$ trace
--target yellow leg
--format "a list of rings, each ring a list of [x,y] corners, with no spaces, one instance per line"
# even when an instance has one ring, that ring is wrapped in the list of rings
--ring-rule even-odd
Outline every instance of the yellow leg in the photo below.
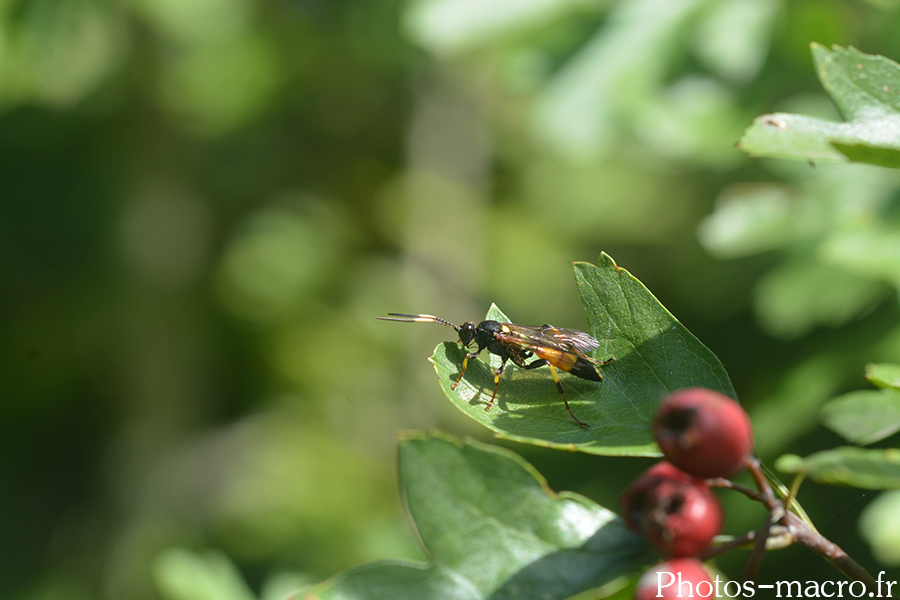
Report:
[[[460,374],[458,378],[455,383],[451,386],[451,390],[455,390],[459,383],[463,377],[466,370],[469,359],[477,357],[478,353],[476,352],[474,353],[467,353],[463,361]]]
[[[492,406],[494,402],[498,388],[499,384],[499,380],[502,373],[505,367],[506,361],[508,359],[504,359],[494,375],[494,388],[491,399],[488,404],[485,408],[485,410],[489,410]]]

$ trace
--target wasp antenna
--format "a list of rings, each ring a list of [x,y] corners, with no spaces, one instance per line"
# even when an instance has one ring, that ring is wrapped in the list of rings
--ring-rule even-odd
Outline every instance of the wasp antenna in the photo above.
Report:
[[[459,332],[461,327],[448,321],[432,315],[420,314],[388,313],[389,317],[376,317],[376,319],[399,322],[424,322],[435,323],[447,326]]]

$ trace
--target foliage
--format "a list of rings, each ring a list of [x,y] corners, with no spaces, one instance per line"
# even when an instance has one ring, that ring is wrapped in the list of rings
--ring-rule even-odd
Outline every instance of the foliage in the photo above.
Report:
[[[881,390],[859,390],[848,393],[833,399],[822,408],[822,419],[824,424],[850,441],[862,445],[875,443],[888,437],[900,429],[897,413],[900,409],[900,387],[898,377],[900,370],[896,364],[867,365],[865,376]]]
[[[388,562],[361,566],[297,594],[312,598],[440,598],[448,596],[478,598],[565,598],[609,582],[647,565],[647,557],[634,551],[634,542],[603,534],[600,549],[589,542],[609,525],[608,514],[596,523],[578,519],[589,528],[577,540],[578,551],[584,552],[589,544],[597,556],[581,556],[568,545],[544,542],[529,552],[530,542],[541,531],[568,533],[571,526],[558,520],[572,511],[557,506],[549,523],[543,509],[530,510],[532,491],[547,484],[528,480],[523,490],[520,467],[537,474],[515,455],[507,454],[504,461],[519,462],[513,473],[484,463],[490,447],[457,449],[458,442],[433,436],[416,435],[400,442],[400,475],[409,512],[417,523],[423,544],[432,558],[428,565]],[[664,394],[646,394],[640,386],[652,389],[677,371],[684,379],[669,390],[702,386],[710,376],[710,364],[725,374],[716,358],[680,325],[638,282],[603,254],[600,267],[576,264],[576,276],[592,330],[608,344],[597,349],[601,354],[616,344],[618,335],[631,341],[655,321],[656,312],[669,323],[647,339],[665,349],[656,352],[632,345],[643,359],[623,368],[623,377],[631,375],[637,391],[619,398],[594,392],[577,404],[582,412],[590,406],[604,417],[617,404],[647,395],[651,413]],[[451,387],[465,351],[453,342],[440,345],[432,359],[445,394],[460,410],[510,439],[552,448],[632,455],[635,448],[610,445],[608,433],[584,431],[566,418],[560,427],[558,418],[547,411],[548,398],[534,407],[535,379],[549,383],[548,377],[526,377],[527,371],[513,370],[514,385],[506,385],[499,409],[513,414],[485,419],[477,409],[491,398],[483,390],[492,389],[489,369],[465,379],[467,386]],[[875,450],[847,447],[815,453],[805,459],[789,453],[777,459],[776,468],[827,484],[882,490],[900,488],[900,456],[897,449]],[[883,440],[898,429],[892,425],[871,431],[897,411],[895,403],[874,403],[857,393],[833,400],[824,408],[831,427],[849,437],[860,437],[861,422],[869,426],[864,433],[866,442]],[[891,364],[870,367],[870,378],[889,391],[899,368]],[[835,547],[811,527],[803,531],[810,547]],[[766,483],[760,491],[779,520],[785,515]],[[494,305],[485,318],[508,323],[505,315]],[[796,526],[810,522],[805,510],[796,505]],[[630,426],[649,435],[649,417]],[[874,581],[854,564],[846,573]],[[658,338],[674,334],[682,343],[667,344]],[[642,379],[640,369],[662,375]],[[597,301],[598,297],[617,299],[623,294],[627,301]],[[763,474],[756,463],[751,467],[762,482]],[[493,370],[500,366],[499,358],[491,357]],[[591,444],[578,441],[589,435],[595,438]],[[679,358],[694,362],[673,366]],[[733,487],[729,481],[721,479],[721,487]],[[541,494],[539,507],[548,502]],[[587,422],[604,422],[596,416]],[[623,290],[639,291],[636,297]],[[568,447],[556,439],[569,441]]]
[[[626,529],[620,518],[586,498],[573,493],[551,494],[540,474],[515,454],[471,441],[462,443],[448,436],[410,434],[399,439],[400,480],[408,508],[431,559],[428,564],[387,562],[361,566],[306,592],[307,596],[325,599],[360,598],[509,598],[532,599],[568,598],[575,593],[607,583],[634,570],[649,560],[645,542]]]
[[[881,450],[868,450],[852,447],[846,447],[817,453],[803,459],[795,455],[783,455],[776,464],[779,470],[789,473],[801,473],[817,481],[833,485],[847,485],[861,488],[882,490],[887,489],[897,489],[900,485],[900,453],[897,449]]]
[[[484,391],[491,388],[490,373],[501,365],[499,357],[491,357],[491,370],[483,370],[466,378],[466,385],[449,385],[461,368],[464,350],[450,341],[438,347],[432,360],[445,393],[463,412],[513,440],[560,448],[567,447],[586,451],[634,454],[635,447],[615,448],[616,435],[607,432],[611,425],[648,431],[650,416],[638,421],[609,418],[612,406],[648,399],[650,408],[667,391],[706,384],[704,370],[696,365],[717,366],[721,372],[713,375],[717,385],[728,381],[719,361],[673,319],[642,285],[635,285],[604,253],[600,267],[576,265],[576,277],[592,334],[604,341],[597,350],[603,356],[613,356],[619,339],[629,340],[629,348],[642,358],[632,370],[623,369],[623,381],[630,381],[634,388],[619,398],[598,391],[585,396],[596,412],[585,420],[604,423],[604,431],[582,431],[568,419],[561,427],[545,423],[554,420],[543,405],[531,399],[534,378],[517,374],[514,388],[511,384],[504,393],[514,400],[501,403],[504,414],[490,418],[474,409],[494,399]],[[805,459],[789,454],[776,461],[780,471],[804,475],[823,483],[878,489],[891,489],[899,486],[897,449],[869,450],[848,447],[817,453]],[[825,405],[826,422],[834,429],[856,441],[871,443],[886,438],[900,427],[890,421],[898,410],[892,382],[898,367],[883,365],[870,368],[870,378],[884,388],[879,395],[852,392]],[[496,597],[496,585],[462,585],[458,579],[444,590],[439,578],[414,568],[414,583],[402,572],[389,573],[388,568],[375,565],[350,572],[323,589],[324,597],[397,595],[423,597],[459,594],[462,589],[470,586],[473,598]],[[515,587],[513,596],[563,598],[588,588],[578,587],[560,592],[540,574],[528,588]],[[487,536],[478,550],[495,557],[504,544],[493,550],[497,536]],[[666,344],[665,335],[676,330],[681,338],[693,342],[699,351],[683,343]],[[535,569],[555,575],[556,568],[529,560],[527,572]],[[509,319],[494,305],[485,318],[509,323]],[[874,73],[865,73],[873,79],[867,85],[890,85],[891,70],[882,80]],[[663,394],[648,393],[647,380],[663,383]],[[685,378],[669,388],[664,382],[676,371]],[[519,580],[521,571],[501,578],[501,591],[509,580]],[[769,151],[777,147],[778,142],[766,138],[759,143]],[[445,490],[468,486],[465,480],[436,488]],[[654,329],[658,314],[671,324]],[[855,563],[847,572],[866,577]],[[697,364],[676,364],[680,358],[695,360]],[[755,575],[759,562],[758,555],[752,567],[745,567]],[[808,522],[808,515],[798,507],[798,518]],[[656,376],[641,377],[641,366]],[[465,530],[473,525],[467,522],[456,527]],[[771,227],[761,227],[757,230],[767,235]],[[615,383],[611,368],[605,378]],[[590,435],[594,444],[579,442]],[[859,106],[857,113],[872,114]],[[319,592],[311,590],[307,593],[319,598]],[[456,469],[444,469],[444,473],[454,473]],[[814,529],[808,529],[810,535],[818,536]],[[662,348],[653,352],[652,343]],[[510,486],[502,485],[504,493]]]
[[[870,56],[852,48],[846,49],[835,45],[831,51],[818,44],[811,44],[818,74],[825,88],[847,122],[837,123],[815,118],[779,113],[759,117],[745,133],[739,144],[740,148],[751,155],[844,162],[849,160],[896,168],[900,167],[900,101],[897,92],[900,88],[900,65],[882,56]]]
[[[758,429],[757,450],[767,462],[785,450],[802,455],[832,439],[814,417],[829,399],[857,389],[864,364],[898,364],[896,174],[880,167],[752,161],[732,146],[756,113],[779,111],[840,121],[811,75],[808,41],[857,47],[870,56],[900,57],[900,14],[893,2],[743,0],[574,2],[570,0],[482,3],[465,0],[236,0],[101,2],[87,0],[0,2],[0,262],[1,505],[8,516],[0,540],[2,597],[146,599],[252,594],[270,600],[369,560],[427,560],[406,526],[396,495],[392,430],[435,426],[483,437],[490,433],[441,398],[424,357],[447,333],[419,326],[400,332],[372,318],[389,310],[427,311],[456,320],[473,318],[495,301],[517,322],[584,328],[567,265],[608,251],[719,357]],[[575,490],[609,507],[642,462],[516,445],[557,490]],[[861,521],[874,554],[869,565],[898,564],[896,495],[882,494],[866,508]],[[853,544],[862,501],[832,489],[801,499],[811,514],[834,514],[830,525]],[[566,415],[549,380],[539,379],[540,408],[561,423]],[[787,579],[809,562],[764,562],[763,577]],[[564,379],[572,393],[596,387]],[[742,528],[752,516],[737,512],[731,525]],[[510,369],[500,389],[523,376]],[[722,556],[723,571],[738,571]]]

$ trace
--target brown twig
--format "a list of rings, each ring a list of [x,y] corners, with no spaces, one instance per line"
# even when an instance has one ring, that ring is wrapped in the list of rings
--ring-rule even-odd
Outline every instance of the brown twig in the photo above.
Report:
[[[758,531],[751,531],[741,536],[732,538],[722,542],[710,546],[697,557],[701,560],[705,561],[709,560],[731,549],[743,547],[751,549],[758,535]],[[769,536],[766,542],[766,550],[772,550],[781,549],[787,547],[794,541],[789,530],[781,525],[776,524],[771,527]]]
[[[771,529],[777,524],[784,528],[784,536],[790,540],[803,544],[821,556],[852,580],[862,582],[866,587],[866,591],[875,596],[881,592],[879,582],[837,545],[826,538],[812,528],[795,513],[787,509],[783,501],[775,496],[761,468],[759,460],[754,457],[748,457],[745,461],[745,465],[758,487],[758,491],[722,478],[707,480],[709,486],[731,489],[765,505],[769,512],[765,525],[757,531],[753,531],[707,550],[702,557],[705,560],[733,548],[747,545],[753,543],[753,547],[744,566],[744,578],[748,581],[754,580],[770,539]]]
[[[784,524],[790,529],[796,541],[806,546],[824,558],[849,578],[861,582],[866,585],[867,591],[878,595],[878,583],[874,577],[848,555],[836,544],[827,539],[819,533],[812,530],[795,513],[787,512],[783,519]]]
[[[761,493],[753,489],[734,482],[728,479],[722,478],[707,479],[707,485],[711,487],[717,487],[737,491],[745,495],[751,499],[766,504],[768,499]]]

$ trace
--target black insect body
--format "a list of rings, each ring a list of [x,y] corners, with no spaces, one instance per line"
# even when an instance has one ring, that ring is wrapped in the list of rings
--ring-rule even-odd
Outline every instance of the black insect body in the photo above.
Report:
[[[556,368],[584,379],[598,382],[603,380],[599,367],[614,361],[613,357],[603,361],[598,361],[585,355],[599,347],[599,342],[588,334],[572,329],[556,328],[548,324],[538,327],[520,325],[489,320],[483,321],[476,326],[473,322],[466,322],[460,326],[431,315],[391,313],[389,317],[377,317],[383,320],[403,322],[426,322],[442,324],[458,331],[460,343],[469,350],[463,361],[460,374],[451,389],[455,389],[465,373],[469,359],[475,359],[484,349],[501,358],[501,363],[494,374],[494,390],[486,409],[490,409],[494,402],[499,384],[499,379],[508,360],[525,369],[533,369],[547,365],[567,410],[576,423],[583,428],[590,428],[575,416],[570,407]],[[527,362],[531,357],[537,357],[533,361]]]

